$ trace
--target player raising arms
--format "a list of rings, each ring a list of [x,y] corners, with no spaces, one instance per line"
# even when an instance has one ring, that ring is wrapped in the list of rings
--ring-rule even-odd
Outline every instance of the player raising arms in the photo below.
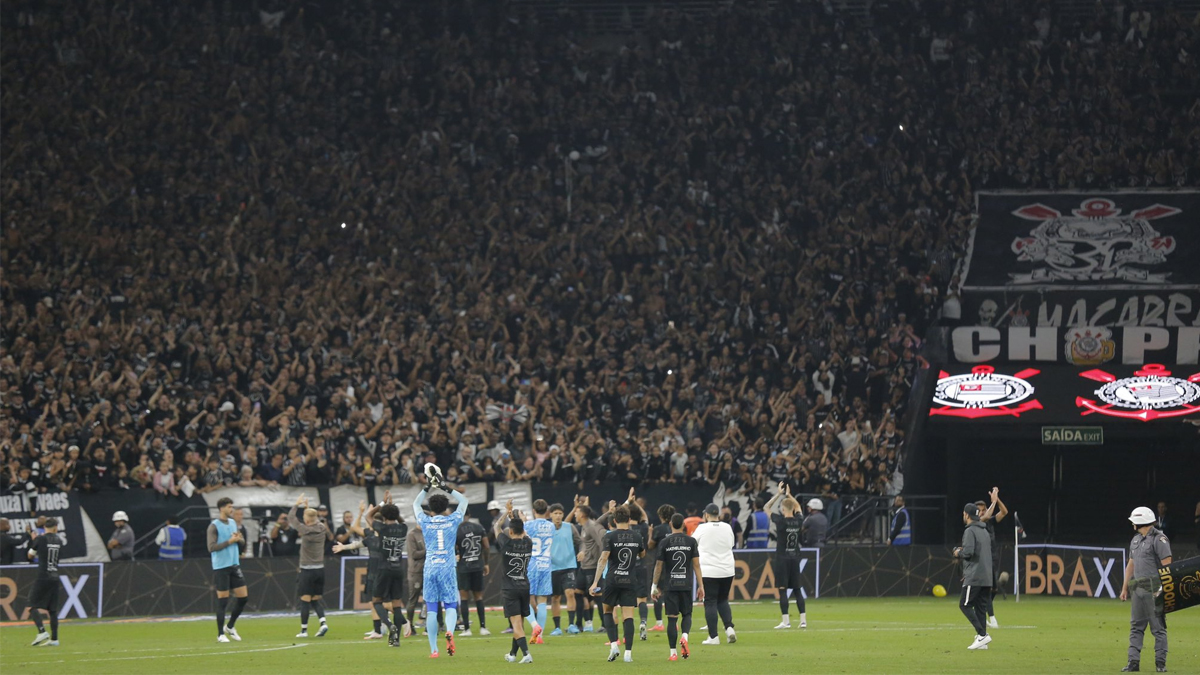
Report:
[[[381,624],[388,632],[390,646],[399,647],[400,629],[406,622],[399,604],[404,595],[404,581],[405,573],[403,556],[408,536],[408,526],[402,522],[398,507],[391,502],[390,492],[385,492],[383,503],[368,510],[367,521],[373,524],[371,529],[361,530],[362,540],[351,544],[338,544],[333,547],[334,553],[365,548],[379,561],[371,579],[372,605]],[[390,599],[395,619],[394,623],[388,620],[388,610],[383,604]],[[382,519],[382,524],[375,521],[376,515]]]
[[[207,530],[207,547],[210,553],[214,574],[214,584],[218,601],[216,617],[218,625],[218,642],[225,643],[242,640],[235,628],[236,621],[248,601],[248,594],[245,579],[239,564],[239,542],[243,541],[237,523],[232,520],[233,500],[224,496],[217,503],[219,517],[213,520]],[[225,623],[225,615],[231,591],[237,600],[228,623]]]
[[[512,627],[513,637],[510,651],[504,658],[509,662],[515,662],[518,649],[524,654],[519,663],[532,663],[524,630],[524,620],[529,611],[530,588],[527,571],[532,554],[533,542],[526,534],[520,511],[513,513],[511,498],[506,505],[506,516],[495,520],[494,528],[498,548],[502,557],[502,599],[504,615]],[[508,524],[506,534],[502,526],[506,520]]]
[[[768,501],[764,509],[776,527],[777,546],[774,558],[774,567],[782,619],[776,629],[791,629],[788,592],[790,590],[795,600],[800,616],[800,628],[806,628],[806,616],[805,599],[802,587],[799,568],[801,556],[801,541],[802,521],[799,515],[799,504],[791,495],[789,486],[783,482],[779,482],[779,492]],[[783,515],[772,513],[777,505],[781,508]]]
[[[696,579],[701,578],[698,545],[694,538],[686,534],[683,514],[672,514],[669,525],[673,531],[658,543],[659,557],[653,572],[652,596],[657,600],[663,598],[668,620],[669,661],[676,661],[679,656],[676,649],[677,641],[685,660],[689,657],[688,636],[692,621],[692,591]],[[697,600],[704,601],[703,585],[697,589]],[[677,620],[682,615],[682,625],[677,627]]]
[[[438,643],[438,603],[445,609],[447,652],[452,657],[455,653],[453,629],[456,624],[459,599],[455,551],[457,538],[457,530],[467,511],[468,503],[466,496],[457,491],[450,491],[457,502],[456,511],[448,514],[449,500],[444,494],[435,494],[428,498],[431,515],[426,515],[422,508],[428,490],[422,490],[413,502],[413,512],[423,532],[426,549],[424,572],[424,598],[427,608],[427,630],[431,651],[431,658],[439,658]],[[427,470],[429,478],[429,489],[444,489],[439,470],[431,472]]]
[[[625,504],[614,508],[612,520],[616,528],[605,535],[595,576],[592,581],[591,594],[603,597],[603,617],[610,645],[609,662],[614,661],[621,652],[613,610],[618,606],[622,608],[625,649],[623,661],[632,662],[632,651],[634,628],[633,612],[637,604],[637,576],[638,560],[645,555],[645,542],[640,534],[630,529],[630,510]],[[607,568],[607,586],[602,589],[600,583]]]
[[[287,513],[288,524],[300,534],[300,552],[299,597],[301,604],[301,630],[296,638],[308,638],[307,630],[310,608],[318,615],[320,626],[315,637],[323,637],[329,630],[321,600],[324,589],[324,565],[325,543],[333,540],[333,533],[324,523],[320,522],[318,511],[308,506],[308,497],[302,495]],[[302,504],[304,508],[302,522],[297,516],[297,510]]]

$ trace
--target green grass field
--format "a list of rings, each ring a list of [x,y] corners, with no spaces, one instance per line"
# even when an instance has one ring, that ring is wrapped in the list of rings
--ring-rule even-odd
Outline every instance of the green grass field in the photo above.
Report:
[[[523,666],[503,661],[511,639],[497,632],[503,627],[499,612],[488,615],[495,636],[459,638],[458,655],[429,662],[426,637],[406,638],[398,650],[381,641],[366,643],[360,637],[370,626],[367,615],[330,616],[331,633],[323,639],[297,640],[298,619],[245,617],[237,624],[244,641],[227,645],[216,643],[213,619],[145,622],[62,622],[59,648],[29,647],[35,632],[31,626],[8,625],[0,628],[0,672],[26,675],[85,673],[211,673],[266,674],[390,673],[414,668],[446,675],[531,670],[555,673],[588,673],[613,670],[659,673],[684,672],[752,674],[770,672],[839,673],[1022,673],[1087,674],[1117,672],[1125,664],[1130,606],[1116,601],[1050,598],[997,602],[1000,628],[991,630],[994,639],[988,651],[967,651],[973,633],[951,597],[944,599],[845,599],[809,601],[809,628],[775,631],[779,610],[774,603],[736,604],[733,609],[739,637],[735,645],[702,646],[702,612],[692,631],[692,657],[670,663],[665,633],[651,632],[648,642],[634,641],[634,664],[604,662],[607,651],[599,634],[546,638],[546,644],[531,647],[535,663]],[[1200,610],[1185,610],[1168,616],[1171,649],[1168,668],[1173,673],[1200,673]],[[1152,640],[1148,640],[1142,671],[1154,672]]]

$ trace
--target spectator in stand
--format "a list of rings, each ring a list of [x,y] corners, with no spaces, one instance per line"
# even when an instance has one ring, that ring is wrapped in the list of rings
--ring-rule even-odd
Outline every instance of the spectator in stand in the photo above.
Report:
[[[1200,174],[1200,106],[1152,92],[1200,90],[1200,69],[1193,67],[1197,26],[1177,10],[1130,9],[1127,26],[1098,15],[1076,23],[1027,0],[958,3],[961,21],[944,21],[938,4],[873,6],[871,22],[811,3],[649,13],[641,39],[619,52],[584,49],[576,11],[539,23],[501,3],[366,3],[260,18],[203,4],[131,1],[128,12],[57,12],[36,3],[5,5],[6,33],[0,52],[10,127],[0,155],[0,190],[7,221],[0,253],[3,491],[35,494],[65,483],[87,491],[140,487],[167,460],[203,491],[238,482],[245,467],[267,483],[304,485],[422,483],[420,461],[431,454],[446,473],[470,446],[474,465],[455,466],[459,480],[658,481],[654,447],[671,456],[670,480],[757,497],[768,483],[754,466],[733,465],[750,445],[810,488],[829,482],[829,495],[894,494],[903,487],[903,421],[925,334],[946,294],[960,293],[953,266],[969,240],[973,192],[996,188],[1085,190],[1193,186]],[[557,445],[570,478],[545,474],[549,446]],[[82,67],[91,75],[79,91],[57,86]]]

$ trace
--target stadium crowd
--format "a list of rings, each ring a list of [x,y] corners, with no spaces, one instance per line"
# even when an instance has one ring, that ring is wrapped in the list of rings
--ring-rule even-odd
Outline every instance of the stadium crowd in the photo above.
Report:
[[[799,494],[896,494],[902,489],[903,423],[926,329],[936,320],[971,225],[972,191],[985,188],[1097,188],[1195,185],[1200,159],[1200,106],[1171,93],[1200,90],[1196,24],[1179,15],[1105,9],[1081,24],[1059,20],[1034,2],[877,2],[872,29],[820,3],[751,4],[703,17],[655,14],[644,33],[616,49],[588,48],[571,13],[550,27],[498,3],[310,3],[275,14],[271,3],[86,1],[5,4],[3,54],[3,305],[1,489],[148,489],[169,496],[231,485],[420,483],[422,461],[437,461],[452,484],[480,480],[697,484],[754,494],[783,479]]]

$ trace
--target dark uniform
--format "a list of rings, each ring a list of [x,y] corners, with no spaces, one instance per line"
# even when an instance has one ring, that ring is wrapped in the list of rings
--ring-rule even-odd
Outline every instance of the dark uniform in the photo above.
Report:
[[[669,523],[661,523],[653,527],[651,534],[652,538],[655,543],[655,549],[647,549],[647,554],[644,560],[646,569],[652,574],[655,564],[660,557],[661,544],[664,539],[671,534],[671,528]],[[649,583],[647,589],[647,595],[650,588],[653,584],[654,579],[649,579]]]
[[[694,538],[682,533],[671,533],[663,538],[658,545],[660,553],[659,558],[663,564],[663,569],[659,584],[659,590],[664,600],[666,614],[670,616],[679,615],[692,615],[694,578],[694,565],[693,560],[699,556],[697,543]]]
[[[380,559],[378,573],[373,580],[372,597],[384,600],[401,601],[404,597],[403,593],[406,570],[403,556],[409,527],[403,523],[385,523],[377,527],[364,541],[368,547],[375,547],[379,549]]]
[[[650,559],[648,554],[646,557],[637,561],[637,584],[635,588],[638,598],[648,597],[650,594],[651,581],[649,577],[653,568],[651,563],[649,567],[648,565]],[[644,544],[649,541],[650,531],[649,523],[637,523],[631,525],[630,530],[638,533]]]
[[[607,606],[636,607],[639,590],[639,556],[645,549],[645,542],[641,534],[631,529],[625,530],[618,529],[607,532],[602,543],[602,550],[608,553],[606,582],[603,590],[602,603]]]
[[[459,557],[457,568],[458,572],[458,586],[460,591],[482,592],[484,588],[484,570],[485,564],[483,550],[483,540],[485,536],[485,531],[481,525],[472,521],[464,520],[458,527],[456,546]]]
[[[44,609],[53,615],[57,613],[59,594],[61,584],[58,567],[61,547],[63,543],[60,537],[55,533],[46,533],[36,538],[32,543],[32,548],[37,552],[38,568],[38,574],[29,601],[30,610]]]
[[[791,589],[796,597],[801,597],[802,584],[799,565],[801,558],[801,552],[803,521],[797,516],[787,517],[781,514],[774,514],[770,517],[776,528],[776,545],[774,570],[776,579],[776,587],[780,589]],[[787,597],[781,593],[781,601]]]
[[[19,533],[11,534],[7,533],[0,533],[0,565],[10,565],[14,564],[16,550],[27,542],[29,536],[24,533]]]
[[[1151,526],[1146,535],[1135,533],[1130,546],[1130,559],[1133,564],[1133,577],[1128,584],[1131,606],[1131,629],[1128,662],[1139,662],[1147,624],[1155,638],[1155,662],[1165,664],[1167,653],[1167,632],[1163,608],[1156,603],[1156,594],[1162,589],[1158,572],[1162,560],[1172,556],[1169,540],[1161,530]]]
[[[367,571],[365,587],[369,594],[374,591],[374,582],[378,577],[383,558],[382,550],[378,543],[377,537],[372,529],[366,529],[362,541],[362,545],[366,548],[368,556]],[[390,598],[381,598],[385,601],[390,600]]]
[[[532,539],[526,536],[515,539],[511,538],[506,532],[502,532],[497,539],[497,545],[500,550],[503,565],[502,588],[502,602],[505,619],[515,616],[524,617],[530,613],[530,585],[527,573],[528,565],[532,555]]]

